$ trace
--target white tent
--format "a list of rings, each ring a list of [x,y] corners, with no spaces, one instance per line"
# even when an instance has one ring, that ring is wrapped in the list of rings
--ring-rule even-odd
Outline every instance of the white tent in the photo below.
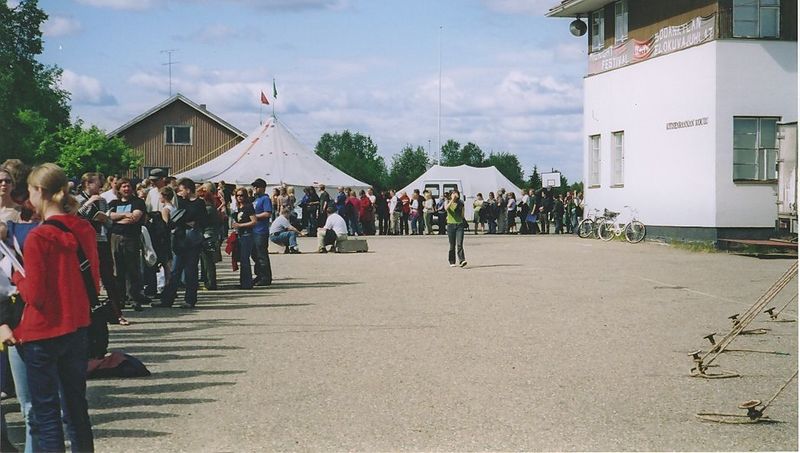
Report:
[[[224,181],[229,184],[248,185],[258,178],[264,179],[270,187],[285,184],[291,186],[315,186],[324,183],[328,188],[349,187],[355,190],[366,189],[369,185],[350,176],[335,167],[302,145],[292,133],[277,118],[272,117],[241,142],[216,158],[193,169],[180,173],[177,177],[188,177],[195,181]]]
[[[466,165],[451,167],[435,165],[425,173],[401,190],[406,192],[410,195],[414,189],[419,189],[421,193],[426,190],[430,190],[437,199],[441,193],[457,188],[461,193],[465,203],[466,210],[465,215],[467,219],[471,219],[473,212],[473,203],[478,192],[482,194],[485,200],[490,192],[498,193],[498,189],[505,189],[506,193],[513,192],[519,201],[523,191],[513,183],[494,167],[474,167]]]

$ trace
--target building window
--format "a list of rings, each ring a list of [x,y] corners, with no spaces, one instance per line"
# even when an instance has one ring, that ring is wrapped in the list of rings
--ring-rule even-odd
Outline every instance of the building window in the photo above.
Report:
[[[620,131],[612,134],[612,172],[611,176],[612,186],[622,186],[624,183],[624,132]]]
[[[776,163],[777,155],[777,124],[779,118],[734,117],[734,136],[733,177],[734,181],[772,181],[777,179]]]
[[[625,41],[628,37],[628,0],[623,0],[615,2],[615,44],[619,44]]]
[[[589,187],[600,187],[600,135],[589,136]]]
[[[733,0],[733,33],[734,37],[754,38],[779,38],[780,10],[780,0]]]
[[[178,125],[180,126],[165,126],[165,144],[178,145],[191,145],[191,135],[192,127],[190,126]]]
[[[601,50],[604,46],[604,12],[602,8],[601,10],[596,11],[591,14],[591,46],[592,50]]]

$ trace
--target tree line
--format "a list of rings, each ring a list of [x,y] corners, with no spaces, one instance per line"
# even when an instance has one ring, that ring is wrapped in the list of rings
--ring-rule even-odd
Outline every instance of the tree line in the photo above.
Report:
[[[378,154],[378,149],[370,137],[347,130],[340,133],[324,133],[315,147],[315,153],[328,162],[349,175],[379,189],[391,188],[396,189],[403,188],[427,171],[434,163],[423,146],[405,145],[398,154],[393,156],[388,167],[383,157]],[[540,189],[542,185],[541,173],[536,165],[532,168],[528,179],[524,179],[523,169],[516,155],[508,152],[490,152],[488,157],[479,146],[471,142],[462,145],[451,138],[443,144],[441,150],[440,165],[447,166],[469,165],[476,167],[488,167],[493,166],[518,187]],[[582,182],[570,184],[562,174],[561,179],[561,190],[583,190]]]

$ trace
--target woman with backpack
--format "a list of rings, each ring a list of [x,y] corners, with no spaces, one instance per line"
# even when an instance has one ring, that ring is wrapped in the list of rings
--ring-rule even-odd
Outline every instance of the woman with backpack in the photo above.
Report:
[[[88,359],[88,341],[87,328],[90,323],[91,300],[96,300],[99,289],[99,262],[94,228],[85,220],[76,216],[79,202],[68,193],[68,180],[63,170],[55,164],[47,163],[34,168],[28,178],[31,205],[45,222],[27,235],[24,245],[25,275],[15,270],[12,279],[25,303],[22,319],[14,331],[0,325],[0,342],[17,346],[24,361],[32,407],[32,431],[38,436],[34,451],[65,451],[62,421],[62,409],[68,424],[72,451],[94,451],[94,444],[86,397],[86,378]],[[82,262],[88,262],[88,267],[82,272]]]

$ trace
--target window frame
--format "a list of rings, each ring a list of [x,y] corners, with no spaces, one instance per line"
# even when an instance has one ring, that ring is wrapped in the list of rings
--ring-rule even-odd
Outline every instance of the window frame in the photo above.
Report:
[[[781,33],[780,23],[781,21],[781,0],[775,0],[775,4],[761,4],[766,0],[752,0],[755,4],[755,20],[744,20],[740,19],[737,21],[737,10],[740,15],[745,5],[737,5],[737,0],[733,0],[732,5],[732,35],[734,38],[751,39],[780,39]],[[773,11],[776,15],[776,26],[775,35],[765,36],[762,30],[762,13],[767,11]],[[737,34],[737,22],[751,22],[755,22],[755,35],[750,35],[741,33],[741,27]]]
[[[177,124],[171,125],[164,125],[164,145],[175,146],[191,146],[193,142],[193,125]],[[176,128],[189,128],[189,137],[188,142],[175,142],[175,132]]]
[[[589,175],[588,188],[597,188],[601,187],[600,175],[601,155],[601,134],[589,135],[589,146],[588,150],[589,166]]]
[[[594,51],[602,50],[605,46],[604,23],[604,9],[602,8],[595,11],[590,14],[591,33],[590,38],[590,42],[591,50]],[[597,19],[597,24],[595,23]]]
[[[624,163],[625,141],[624,131],[616,131],[611,133],[611,187],[616,188],[624,187]],[[616,140],[619,138],[619,142]]]
[[[777,183],[777,166],[778,154],[777,125],[781,122],[781,117],[777,116],[733,116],[732,168],[732,181],[737,184],[773,184]],[[736,146],[736,120],[755,120],[756,124],[754,141],[755,148],[745,148]],[[762,121],[774,121],[775,136],[772,147],[764,146],[762,131]],[[737,178],[737,166],[755,166],[755,178]],[[737,163],[737,154],[744,152],[752,152],[754,155],[754,164],[742,163]],[[769,169],[772,162],[772,170]],[[770,161],[770,154],[772,158]]]
[[[629,26],[629,15],[628,0],[620,0],[614,3],[615,19],[614,23],[615,31],[615,45],[621,44],[628,39]]]

